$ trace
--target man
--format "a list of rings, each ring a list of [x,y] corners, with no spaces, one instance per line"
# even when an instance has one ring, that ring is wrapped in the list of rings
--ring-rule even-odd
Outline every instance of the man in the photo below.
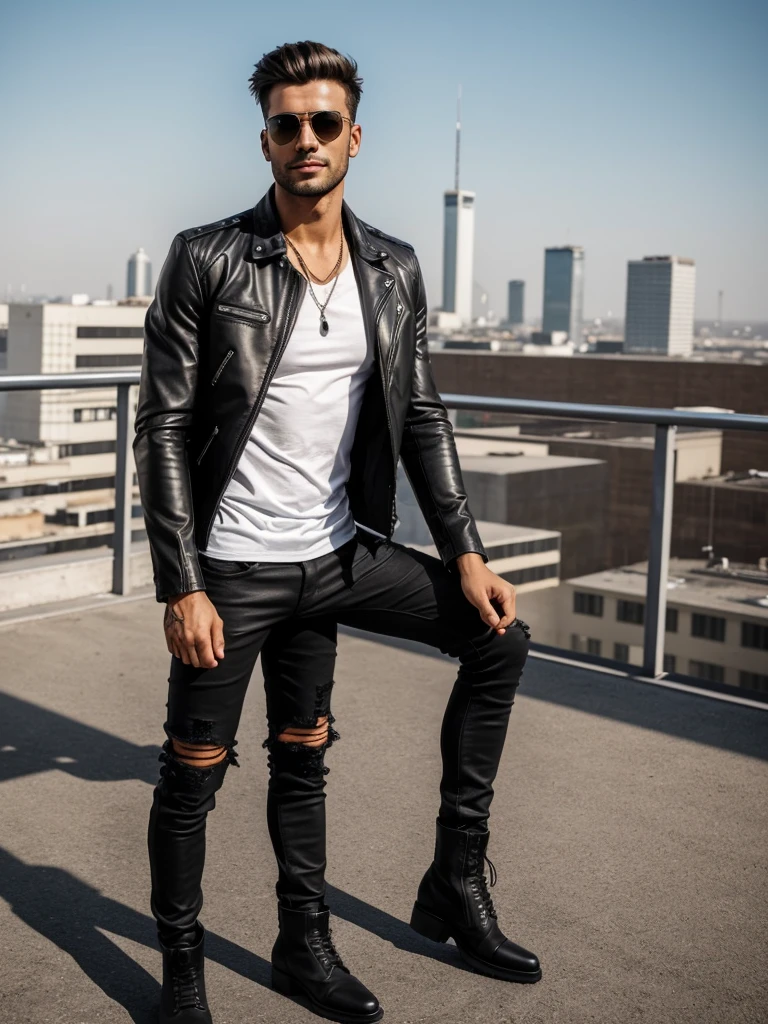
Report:
[[[162,774],[154,794],[149,830],[152,898],[164,963],[160,1020],[177,1024],[212,1021],[205,994],[201,887],[207,815],[234,755],[236,731],[249,678],[260,653],[267,697],[269,782],[267,820],[278,868],[278,936],[272,953],[273,985],[327,1019],[345,1022],[379,1021],[384,1012],[375,996],[346,969],[331,940],[325,894],[325,751],[336,737],[330,705],[338,623],[432,644],[461,662],[440,733],[443,767],[435,856],[418,889],[411,925],[438,942],[453,936],[464,958],[480,972],[508,980],[537,981],[541,973],[537,956],[506,939],[499,928],[484,874],[489,808],[509,715],[528,649],[527,626],[515,616],[515,588],[492,572],[466,498],[449,420],[432,379],[426,336],[426,302],[421,272],[412,248],[359,220],[343,201],[344,177],[362,142],[356,113],[362,87],[355,62],[316,42],[285,45],[262,57],[249,83],[266,119],[260,142],[276,182],[252,210],[175,236],[146,319],[146,340],[134,448],[153,562],[157,600],[166,604],[164,626],[171,662]],[[393,541],[397,458],[401,458],[441,557],[429,556]]]

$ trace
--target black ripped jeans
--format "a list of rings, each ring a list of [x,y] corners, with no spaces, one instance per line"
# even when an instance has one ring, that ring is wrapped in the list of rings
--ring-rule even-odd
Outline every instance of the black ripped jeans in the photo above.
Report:
[[[331,707],[337,623],[391,636],[424,642],[459,660],[457,678],[446,709],[441,731],[442,771],[439,818],[447,827],[485,829],[512,705],[528,651],[528,627],[518,618],[502,635],[486,625],[462,591],[459,575],[448,570],[438,558],[358,529],[355,537],[337,550],[304,562],[226,562],[201,555],[207,593],[224,622],[225,656],[213,669],[197,669],[172,657],[162,774],[154,793],[148,837],[152,880],[152,908],[161,941],[168,946],[192,942],[201,905],[206,821],[229,764],[235,764],[236,733],[247,688],[257,657],[261,653],[267,701],[269,781],[267,811],[268,827],[278,865],[277,896],[285,906],[299,908],[321,904],[325,893],[325,750],[337,737]],[[171,744],[173,737],[187,743],[217,744],[227,749],[227,758],[213,767],[197,768],[176,759]],[[288,727],[314,726],[326,714],[329,720],[328,742],[319,748],[278,740]]]

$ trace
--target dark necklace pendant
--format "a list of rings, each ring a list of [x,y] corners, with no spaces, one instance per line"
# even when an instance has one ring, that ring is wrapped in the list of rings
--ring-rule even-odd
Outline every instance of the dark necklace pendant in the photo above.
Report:
[[[326,319],[324,315],[321,315],[320,320],[320,334],[324,337],[328,335],[329,329],[328,321]]]

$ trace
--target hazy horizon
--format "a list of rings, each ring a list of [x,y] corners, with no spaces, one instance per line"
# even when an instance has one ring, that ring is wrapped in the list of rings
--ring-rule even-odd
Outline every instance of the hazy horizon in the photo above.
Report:
[[[716,318],[718,289],[724,290],[724,321],[768,321],[766,141],[766,9],[754,2],[650,2],[637,9],[599,2],[570,5],[559,0],[539,9],[507,2],[482,5],[391,3],[384,7],[337,3],[331,14],[301,0],[286,11],[226,0],[214,8],[198,2],[163,6],[140,0],[114,11],[101,3],[32,1],[7,5],[0,21],[0,126],[5,158],[0,169],[0,302],[8,285],[34,293],[65,294],[124,295],[126,257],[142,245],[153,262],[154,281],[176,231],[232,214],[253,205],[273,180],[257,146],[261,113],[248,93],[247,79],[261,54],[286,40],[317,38],[356,58],[365,84],[357,121],[363,126],[363,147],[347,178],[345,198],[360,217],[415,245],[425,273],[430,308],[442,302],[442,193],[452,186],[457,83],[463,90],[462,186],[477,192],[475,279],[489,293],[491,309],[504,314],[508,279],[526,280],[526,320],[540,315],[545,247],[568,244],[585,246],[585,316],[623,317],[627,260],[669,253],[693,258],[697,265],[696,318]]]

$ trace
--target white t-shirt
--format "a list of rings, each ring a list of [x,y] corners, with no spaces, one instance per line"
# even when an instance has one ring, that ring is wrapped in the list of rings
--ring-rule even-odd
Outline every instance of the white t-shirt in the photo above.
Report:
[[[325,312],[330,331],[324,338],[320,333],[320,315],[308,288],[294,327],[237,466],[218,509],[205,553],[221,559],[252,561],[296,561],[314,558],[340,547],[356,534],[345,487],[350,472],[350,455],[366,381],[374,369],[374,352],[369,350],[351,258],[338,279]],[[324,285],[312,284],[319,303],[324,303],[334,281]]]

